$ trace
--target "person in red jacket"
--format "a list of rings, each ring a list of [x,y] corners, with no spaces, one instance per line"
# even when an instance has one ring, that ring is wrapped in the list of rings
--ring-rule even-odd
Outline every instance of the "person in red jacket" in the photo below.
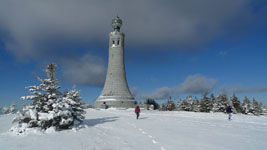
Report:
[[[137,116],[136,119],[138,119],[140,114],[140,107],[137,105],[135,108],[135,112]]]

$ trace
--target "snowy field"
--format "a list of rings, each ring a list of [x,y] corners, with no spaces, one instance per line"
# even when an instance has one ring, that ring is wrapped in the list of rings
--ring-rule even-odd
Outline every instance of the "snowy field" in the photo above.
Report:
[[[254,116],[238,115],[233,115],[233,120],[228,121],[226,114],[218,113],[213,113],[175,112],[142,111],[139,121],[135,119],[135,115],[132,110],[98,110],[88,109],[85,122],[88,127],[77,131],[71,130],[52,133],[34,133],[22,136],[17,136],[7,132],[11,128],[13,115],[8,115],[0,116],[0,150],[233,150],[266,150],[267,144],[267,117],[263,116],[258,117]]]

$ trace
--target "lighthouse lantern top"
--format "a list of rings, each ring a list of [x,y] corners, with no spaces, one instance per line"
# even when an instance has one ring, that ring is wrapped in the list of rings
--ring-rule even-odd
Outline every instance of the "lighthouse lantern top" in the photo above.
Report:
[[[114,30],[116,31],[120,31],[120,29],[122,25],[122,21],[119,17],[118,15],[117,17],[112,20],[112,25]]]

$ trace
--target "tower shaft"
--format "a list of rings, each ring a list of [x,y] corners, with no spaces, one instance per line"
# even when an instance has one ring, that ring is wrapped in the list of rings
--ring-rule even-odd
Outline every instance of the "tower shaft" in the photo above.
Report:
[[[102,92],[95,102],[95,107],[99,108],[103,108],[107,106],[109,107],[120,108],[130,108],[135,106],[135,101],[130,91],[127,83],[126,76],[124,60],[124,33],[120,32],[117,28],[114,28],[114,31],[109,34],[109,51],[108,70],[106,75],[106,79],[104,87]]]

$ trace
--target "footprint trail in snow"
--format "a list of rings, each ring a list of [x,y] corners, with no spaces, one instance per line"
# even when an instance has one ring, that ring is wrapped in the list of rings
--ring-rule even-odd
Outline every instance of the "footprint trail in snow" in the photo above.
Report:
[[[137,126],[136,125],[132,123],[127,123],[130,125],[134,128],[141,132],[141,133],[145,135],[146,134],[148,133],[146,132],[141,128],[137,128]],[[147,135],[148,138],[153,139],[150,141],[154,144],[158,144],[159,143],[155,140],[154,140],[152,135]],[[160,146],[160,149],[162,150],[166,150],[164,147]]]

